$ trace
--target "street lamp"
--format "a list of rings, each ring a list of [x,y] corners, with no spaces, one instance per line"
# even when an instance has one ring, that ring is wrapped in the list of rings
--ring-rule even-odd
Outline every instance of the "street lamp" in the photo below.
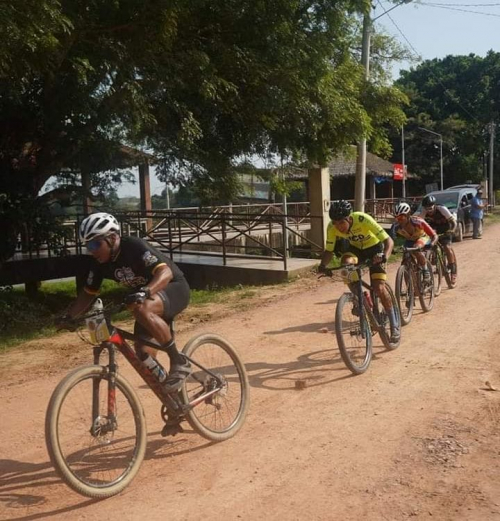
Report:
[[[363,137],[359,142],[357,148],[357,155],[355,179],[355,211],[364,211],[366,184],[366,138]],[[364,14],[363,21],[362,47],[361,60],[365,73],[365,81],[369,81],[370,41],[371,24],[378,19],[402,4],[410,3],[413,0],[403,0],[373,19],[370,18],[371,6],[366,14]]]
[[[443,184],[443,156],[442,139],[442,135],[438,133],[422,127],[418,127],[419,130],[430,133],[439,137],[440,139],[440,179],[441,191],[444,189]]]

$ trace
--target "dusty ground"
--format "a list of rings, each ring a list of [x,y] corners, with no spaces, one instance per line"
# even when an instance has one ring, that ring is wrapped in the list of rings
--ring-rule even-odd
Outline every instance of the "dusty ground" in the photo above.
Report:
[[[235,438],[221,444],[210,444],[190,431],[166,440],[160,436],[159,405],[123,363],[122,368],[127,378],[138,385],[148,420],[149,439],[146,457],[135,481],[119,496],[99,502],[81,497],[62,484],[49,464],[43,435],[44,413],[52,390],[69,368],[90,361],[90,352],[73,333],[35,342],[0,357],[0,391],[2,398],[0,432],[0,519],[19,520],[55,519],[178,520],[254,519],[279,520],[399,520],[404,519],[473,520],[500,520],[500,393],[488,389],[488,384],[500,388],[499,353],[500,224],[488,226],[483,241],[466,240],[455,247],[460,264],[458,288],[443,291],[429,315],[418,312],[403,333],[402,347],[393,352],[385,352],[375,337],[375,357],[367,374],[353,378],[342,363],[337,348],[332,324],[336,300],[343,290],[341,283],[311,277],[276,289],[264,291],[229,307],[219,306],[189,313],[178,323],[181,344],[197,332],[214,331],[230,339],[245,360],[251,383],[251,409],[245,426]],[[306,379],[305,390],[295,390],[296,379]],[[390,280],[394,281],[396,265],[390,267]]]

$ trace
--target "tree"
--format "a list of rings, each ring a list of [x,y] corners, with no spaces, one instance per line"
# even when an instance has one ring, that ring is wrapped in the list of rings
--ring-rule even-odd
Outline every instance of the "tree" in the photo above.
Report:
[[[26,0],[20,10],[17,0],[7,0],[0,7],[0,29],[9,42],[0,51],[0,261],[11,254],[16,235],[27,215],[31,219],[38,210],[39,192],[50,177],[65,171],[79,172],[85,169],[93,174],[130,166],[119,157],[122,143],[150,150],[161,160],[157,170],[170,184],[188,183],[197,188],[202,201],[225,201],[236,187],[232,163],[244,154],[271,152],[321,164],[366,133],[380,145],[387,143],[382,123],[399,123],[403,116],[398,108],[403,98],[394,89],[372,85],[367,98],[361,71],[354,52],[359,26],[359,14],[368,8],[368,0],[278,0],[271,2],[246,0],[159,0],[152,2],[129,0],[79,2],[75,0]]]
[[[406,161],[411,171],[422,174],[427,182],[439,180],[440,163],[439,139],[418,129],[418,126],[440,133],[443,139],[444,185],[449,186],[471,180],[479,183],[483,176],[483,158],[488,149],[489,135],[487,128],[490,121],[498,121],[500,113],[500,54],[490,51],[484,58],[471,54],[467,56],[448,56],[442,59],[427,60],[411,71],[403,71],[396,85],[407,94],[411,101],[407,109],[408,122],[405,129],[406,147]],[[499,168],[495,172],[495,179],[499,179]],[[395,144],[400,136],[393,136]]]

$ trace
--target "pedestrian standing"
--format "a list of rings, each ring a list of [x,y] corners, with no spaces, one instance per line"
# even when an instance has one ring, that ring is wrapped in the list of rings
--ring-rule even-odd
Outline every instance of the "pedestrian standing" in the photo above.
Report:
[[[483,209],[487,206],[483,203],[482,196],[482,188],[478,188],[476,194],[471,201],[471,211],[470,215],[473,222],[473,239],[478,239],[482,238],[482,233]]]

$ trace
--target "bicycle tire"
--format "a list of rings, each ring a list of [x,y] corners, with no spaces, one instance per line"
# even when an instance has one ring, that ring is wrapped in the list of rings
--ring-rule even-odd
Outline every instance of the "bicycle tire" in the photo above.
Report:
[[[414,292],[413,282],[410,271],[405,265],[401,265],[398,269],[395,281],[395,291],[397,304],[400,312],[401,324],[403,326],[408,325],[411,321],[413,314],[415,297]]]
[[[363,326],[359,317],[353,313],[354,297],[351,293],[344,293],[339,299],[336,307],[335,322],[335,329],[338,347],[343,361],[348,368],[353,374],[358,375],[363,374],[369,367],[372,357],[372,337],[371,328],[366,314]],[[355,355],[359,353],[360,362]]]
[[[434,283],[434,279],[431,275],[430,281],[425,282],[422,280],[422,276],[421,272],[416,273],[418,277],[419,291],[419,299],[421,307],[424,312],[428,312],[432,310],[434,304],[435,294]],[[426,260],[426,267],[432,275],[432,267],[429,261],[430,260]]]
[[[182,352],[193,361],[198,363],[223,379],[224,385],[220,391],[186,411],[185,415],[188,422],[193,429],[203,437],[212,441],[223,441],[232,437],[240,430],[244,423],[249,405],[249,385],[248,378],[244,364],[234,348],[228,341],[215,334],[202,334],[188,341]],[[217,380],[194,364],[193,372],[185,381],[181,389],[181,395],[185,404],[190,403],[195,397],[213,388]],[[209,351],[210,345],[216,350]]]
[[[384,345],[389,350],[395,350],[400,346],[401,340],[401,335],[397,342],[391,342],[390,321],[380,299],[374,294],[374,309],[375,317],[379,325],[379,334]],[[397,299],[390,285],[386,281],[385,287],[391,300],[393,309],[395,310],[396,315],[396,319],[401,326],[401,315]]]
[[[440,256],[434,248],[430,253],[430,258],[429,258],[432,268],[432,272],[434,280],[434,292],[436,298],[441,294],[442,289],[443,269],[442,263],[440,257]]]
[[[116,375],[116,398],[118,419],[117,426],[112,432],[97,436],[91,434],[89,424],[92,428],[92,407],[93,385],[95,380],[108,382],[108,368],[100,366],[93,365],[79,368],[71,372],[57,385],[48,404],[45,423],[45,438],[50,459],[57,473],[67,485],[79,494],[92,498],[105,498],[113,496],[124,490],[136,476],[144,457],[147,439],[147,432],[144,411],[137,395],[129,383],[121,375]],[[62,415],[71,412],[71,424],[65,426]],[[128,456],[124,456],[130,441],[135,433],[135,441]],[[120,462],[126,462],[122,473],[114,472]],[[103,391],[104,411],[107,407],[108,393]],[[109,462],[113,449],[117,449],[111,468]],[[99,460],[104,460],[105,469],[98,471]],[[123,406],[128,403],[130,407],[129,412]],[[80,402],[77,394],[75,390],[80,392]],[[127,433],[129,423],[133,424]],[[83,430],[77,431],[80,424]],[[106,481],[108,474],[111,480]]]

